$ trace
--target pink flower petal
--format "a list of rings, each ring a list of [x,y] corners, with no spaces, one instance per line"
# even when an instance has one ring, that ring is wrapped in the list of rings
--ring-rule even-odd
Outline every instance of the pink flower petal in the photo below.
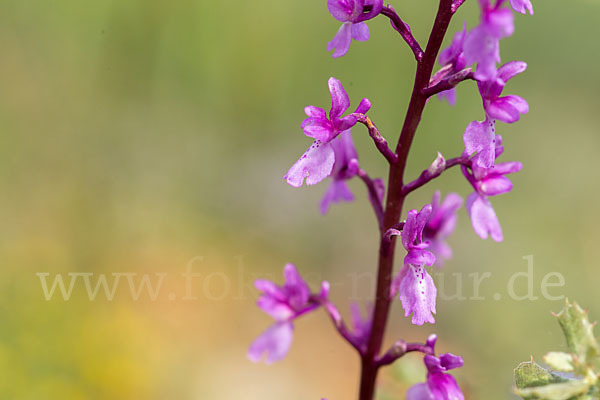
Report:
[[[366,41],[369,39],[370,35],[369,29],[366,23],[362,22],[358,23],[354,23],[352,26],[352,37],[354,40],[361,41]]]
[[[274,324],[258,337],[251,345],[248,351],[247,356],[250,360],[256,363],[260,362],[264,354],[266,353],[266,364],[271,364],[284,358],[288,352],[293,339],[293,326],[291,322],[279,322]]]
[[[495,160],[494,127],[494,122],[490,120],[487,120],[482,122],[474,121],[468,125],[463,136],[465,147],[465,152],[470,156],[476,153],[478,154],[476,162],[478,166],[485,168],[489,168],[494,165]]]
[[[332,56],[333,58],[337,58],[345,55],[347,52],[350,46],[352,38],[351,35],[351,30],[352,22],[345,22],[340,28],[332,40],[328,42],[327,51],[335,50]]]
[[[416,325],[422,325],[426,322],[435,323],[433,315],[436,311],[436,300],[437,290],[432,279],[423,266],[404,266],[403,268],[408,270],[405,274],[400,285],[400,299],[405,312],[405,317],[413,314],[412,323]]]
[[[524,14],[528,11],[529,11],[530,15],[534,14],[533,8],[530,0],[510,0],[511,7],[517,12]]]
[[[329,176],[333,168],[335,157],[333,149],[330,143],[322,143],[317,139],[307,150],[303,155],[290,169],[284,177],[290,186],[299,187],[303,185],[305,177],[307,185],[312,185],[317,183]]]
[[[494,241],[499,242],[503,240],[502,230],[497,218],[496,214],[489,201],[476,193],[472,193],[467,199],[467,209],[470,216],[475,233],[483,239],[487,239],[490,235]]]
[[[328,82],[332,103],[330,114],[330,119],[333,120],[341,115],[348,109],[350,105],[350,101],[348,96],[344,88],[339,80],[335,78],[331,77]]]

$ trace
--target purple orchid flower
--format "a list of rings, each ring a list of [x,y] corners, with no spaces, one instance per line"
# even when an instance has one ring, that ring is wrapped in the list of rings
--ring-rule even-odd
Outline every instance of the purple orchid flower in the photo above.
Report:
[[[347,52],[351,43],[352,39],[359,41],[367,41],[370,36],[369,27],[363,22],[377,16],[381,11],[383,7],[383,0],[328,0],[327,4],[329,11],[334,18],[343,23],[334,38],[328,44],[327,51],[335,50],[332,56],[336,58],[344,56]]]
[[[454,377],[446,372],[463,366],[464,362],[461,357],[450,353],[445,353],[438,358],[434,355],[426,355],[424,358],[424,363],[427,369],[427,379],[425,383],[420,383],[413,386],[407,392],[407,400],[464,400],[464,396]],[[436,339],[435,335],[432,335],[427,342],[433,349]]]
[[[303,184],[305,177],[307,185],[313,185],[323,180],[331,174],[335,161],[335,152],[331,142],[342,132],[348,130],[358,122],[353,115],[341,116],[350,106],[350,100],[340,81],[334,78],[330,78],[328,83],[332,101],[332,105],[328,118],[324,109],[312,106],[305,107],[305,112],[308,117],[303,122],[301,126],[304,131],[305,135],[316,139],[303,155],[290,169],[284,177],[291,186],[299,187]],[[371,105],[368,99],[362,99],[355,112],[363,114],[369,110]]]
[[[451,235],[455,228],[457,220],[457,212],[462,205],[463,201],[462,197],[455,193],[451,193],[447,195],[443,202],[441,202],[441,193],[437,190],[433,196],[432,205],[432,211],[423,232],[423,237],[430,242],[429,249],[436,257],[436,265],[441,268],[442,260],[452,258],[452,250],[446,242],[445,239]]]
[[[498,164],[491,168],[484,168],[480,167],[475,163],[472,164],[470,173],[466,166],[462,166],[463,173],[475,190],[466,200],[466,206],[472,222],[475,233],[483,239],[491,236],[493,240],[499,242],[503,240],[502,230],[494,210],[489,200],[490,197],[506,193],[511,191],[513,186],[512,183],[505,175],[517,172],[523,168],[521,162],[506,162]],[[496,158],[503,152],[502,141],[501,137],[497,135]]]
[[[506,84],[510,79],[526,70],[527,64],[520,61],[512,61],[499,68],[494,79],[478,83],[479,90],[482,97],[486,118],[483,122],[473,121],[467,126],[463,138],[465,146],[465,153],[470,156],[477,152],[475,161],[478,166],[485,168],[490,168],[494,165],[495,157],[495,121],[499,120],[506,123],[514,123],[520,119],[520,115],[529,112],[528,102],[519,96],[514,95],[500,96]]]
[[[498,69],[495,79],[478,83],[478,87],[483,100],[486,117],[490,119],[499,120],[506,123],[513,123],[519,120],[521,114],[526,114],[529,110],[528,103],[521,97],[514,95],[500,96],[506,84],[510,79],[526,70],[527,64],[521,61],[513,61],[505,64]]]
[[[441,81],[445,78],[462,70],[467,66],[463,49],[465,39],[467,35],[466,24],[465,24],[462,31],[455,33],[451,45],[440,53],[439,62],[442,67],[432,78],[429,86],[433,86]],[[444,91],[438,94],[438,98],[447,100],[450,105],[455,105],[456,101],[456,89],[452,87],[452,89]]]
[[[345,182],[357,175],[358,169],[358,156],[352,140],[351,130],[346,130],[330,143],[333,148],[335,160],[331,174],[332,181],[321,202],[321,213],[326,214],[331,203],[337,203],[343,201],[350,202],[354,200],[354,196]]]
[[[268,280],[256,280],[255,287],[262,293],[257,302],[258,306],[275,320],[274,324],[263,333],[251,344],[247,356],[252,362],[260,362],[264,353],[266,353],[265,363],[269,364],[283,359],[288,352],[293,338],[293,320],[319,307],[320,302],[313,299],[309,288],[293,264],[287,264],[284,269],[285,285],[279,286]],[[318,296],[322,299],[327,299],[329,291],[329,286],[328,282],[323,282],[321,292]]]
[[[499,43],[500,39],[510,36],[514,31],[514,16],[510,10],[500,7],[505,0],[497,0],[493,6],[491,0],[479,0],[482,11],[480,24],[469,32],[464,42],[464,54],[467,65],[478,64],[474,75],[477,80],[482,81],[493,79],[496,73],[496,63],[500,62]]]
[[[423,231],[432,211],[432,206],[428,204],[424,206],[420,212],[413,210],[409,212],[401,235],[403,245],[408,252],[404,259],[404,265],[392,284],[392,296],[399,292],[406,318],[412,314],[412,323],[416,325],[422,325],[426,322],[435,323],[434,315],[436,311],[436,300],[437,290],[432,278],[425,269],[425,265],[432,266],[436,259],[433,253],[427,250],[429,242],[423,240]]]
[[[440,52],[439,62],[442,66],[451,65],[455,71],[459,71],[466,67],[466,60],[465,60],[463,47],[464,45],[464,41],[467,35],[466,23],[465,23],[462,31],[456,32],[454,36],[450,46]]]
[[[480,81],[486,81],[494,78],[496,69],[496,63],[500,63],[499,42],[500,40],[513,34],[514,30],[514,16],[510,10],[502,7],[506,0],[496,0],[494,5],[492,0],[479,0],[482,11],[480,24],[467,35],[464,42],[464,53],[467,65],[478,63],[475,78]],[[528,11],[533,16],[533,8],[530,0],[510,0],[510,4],[514,11],[525,14]]]
[[[366,350],[370,336],[373,316],[373,312],[374,310],[372,306],[368,306],[366,310],[366,314],[363,318],[359,307],[355,302],[350,305],[351,318],[353,330],[353,336],[356,342],[356,344]]]

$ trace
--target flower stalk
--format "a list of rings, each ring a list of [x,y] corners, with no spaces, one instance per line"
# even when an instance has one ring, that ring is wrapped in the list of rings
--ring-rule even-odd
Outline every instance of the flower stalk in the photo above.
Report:
[[[512,182],[505,176],[519,171],[523,166],[518,162],[495,163],[504,150],[501,137],[495,133],[496,121],[512,124],[530,109],[528,103],[517,95],[500,96],[508,81],[526,70],[527,65],[520,61],[507,62],[499,68],[499,41],[513,33],[513,15],[505,0],[480,0],[481,23],[470,31],[465,27],[454,35],[451,45],[442,52],[440,50],[452,18],[465,0],[440,0],[425,50],[421,48],[408,26],[391,6],[383,6],[383,0],[327,0],[329,13],[343,24],[328,45],[334,59],[345,55],[353,41],[366,41],[371,36],[366,22],[382,14],[413,51],[417,65],[411,96],[397,144],[393,150],[367,114],[372,103],[364,97],[353,112],[348,113],[350,99],[340,81],[332,77],[328,83],[331,99],[330,112],[312,105],[305,108],[306,118],[301,125],[304,133],[314,141],[283,178],[292,186],[313,185],[327,179],[330,183],[321,203],[321,213],[326,214],[333,203],[353,201],[354,195],[346,183],[355,177],[363,181],[378,223],[379,245],[375,299],[364,317],[356,304],[350,304],[352,325],[345,324],[338,309],[329,299],[330,284],[323,282],[319,293],[313,293],[291,263],[284,268],[285,285],[279,286],[270,281],[258,280],[255,285],[262,294],[257,303],[276,322],[251,345],[248,357],[258,363],[266,352],[266,363],[281,360],[290,349],[295,319],[323,307],[339,334],[357,351],[361,361],[359,400],[374,400],[379,369],[413,352],[422,353],[427,372],[426,381],[412,386],[407,393],[407,400],[464,400],[464,395],[450,371],[463,365],[463,359],[448,352],[437,357],[435,350],[437,336],[431,335],[425,343],[408,343],[399,338],[387,352],[382,351],[392,300],[398,296],[406,317],[412,316],[412,325],[435,324],[437,288],[426,267],[441,266],[443,260],[451,258],[453,252],[445,241],[455,228],[458,209],[465,203],[458,193],[449,193],[443,200],[440,191],[435,192],[431,203],[406,213],[406,219],[402,220],[404,202],[409,195],[440,176],[448,169],[458,166],[474,191],[465,201],[475,233],[482,238],[503,239],[500,225],[489,198],[512,191]],[[475,80],[482,99],[485,120],[470,122],[463,135],[465,149],[461,155],[447,160],[439,151],[433,163],[415,179],[405,184],[405,172],[412,144],[428,100],[436,95],[452,104],[456,102],[456,86],[467,80]],[[380,178],[373,179],[360,164],[352,137],[352,128],[359,123],[365,126],[376,148],[389,165],[387,187]],[[394,261],[398,236],[406,252],[402,266],[394,277]],[[512,10],[520,13],[533,12],[530,0],[509,0]],[[433,73],[438,58],[442,68]]]
[[[422,91],[428,86],[439,51],[453,14],[451,0],[440,0],[436,17],[423,58],[418,64],[410,102],[395,153],[398,159],[398,163],[390,164],[388,186],[388,194],[383,221],[384,230],[389,229],[400,221],[404,201],[407,195],[403,190],[404,175],[411,146],[426,104],[427,97]],[[382,237],[379,249],[378,273],[376,293],[376,298],[372,331],[367,352],[361,359],[360,400],[373,400],[377,376],[380,366],[376,361],[383,341],[391,305],[390,291],[393,275],[394,258],[396,243],[394,239],[387,241]]]

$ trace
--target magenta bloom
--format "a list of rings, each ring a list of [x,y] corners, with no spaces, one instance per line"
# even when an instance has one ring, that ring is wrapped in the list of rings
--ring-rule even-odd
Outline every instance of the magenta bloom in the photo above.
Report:
[[[529,111],[528,103],[521,97],[514,95],[500,96],[507,82],[513,77],[524,71],[527,67],[526,63],[519,61],[512,61],[499,68],[494,79],[478,83],[479,90],[482,97],[486,118],[484,122],[473,121],[467,127],[463,137],[466,152],[469,156],[476,153],[475,162],[479,167],[490,168],[494,165],[495,157],[495,119],[507,123],[513,123],[519,120],[521,115]]]
[[[499,43],[500,39],[510,36],[514,31],[514,17],[511,10],[500,7],[505,0],[497,0],[495,5],[492,5],[492,0],[479,0],[482,11],[480,24],[467,34],[464,44],[464,54],[467,65],[478,63],[475,74],[475,78],[480,81],[486,81],[494,78],[496,71],[496,63],[500,62]]]
[[[334,38],[328,44],[327,51],[335,50],[332,57],[337,58],[346,54],[353,39],[359,41],[366,41],[370,38],[369,27],[363,22],[377,16],[381,11],[383,7],[383,0],[328,0],[327,4],[329,11],[334,18],[343,23]]]
[[[366,350],[371,331],[372,322],[373,316],[373,307],[367,307],[366,314],[363,318],[359,307],[356,303],[352,303],[350,306],[352,326],[353,328],[353,336],[357,344]]]
[[[303,184],[305,177],[307,185],[313,185],[323,180],[331,174],[335,160],[335,152],[331,142],[342,132],[348,130],[357,123],[356,119],[353,115],[341,116],[350,107],[350,100],[339,80],[331,77],[328,82],[332,101],[332,105],[328,118],[324,109],[312,106],[305,107],[305,112],[308,117],[303,122],[301,126],[304,131],[305,135],[315,139],[313,143],[303,155],[290,169],[284,177],[291,186],[299,187]],[[370,108],[370,103],[368,99],[363,99],[357,108],[355,112],[365,114]]]
[[[412,314],[412,323],[416,325],[422,325],[426,322],[435,323],[432,313],[435,314],[437,290],[432,278],[425,269],[425,265],[429,266],[433,265],[436,259],[433,253],[427,250],[429,242],[423,240],[423,231],[432,211],[432,206],[428,204],[419,212],[412,210],[408,213],[406,222],[401,234],[403,245],[408,252],[404,259],[404,266],[392,284],[392,295],[399,292],[406,318]]]
[[[255,285],[262,294],[257,301],[257,305],[274,319],[275,323],[263,333],[251,344],[247,356],[252,362],[259,362],[266,352],[266,363],[270,364],[283,359],[289,350],[293,337],[293,320],[298,317],[319,307],[319,302],[311,299],[310,289],[292,264],[287,264],[284,269],[285,285],[279,286],[268,280],[256,280]],[[327,299],[329,285],[324,281],[319,297]]]
[[[466,67],[466,61],[464,57],[464,52],[463,48],[465,39],[467,35],[466,24],[465,22],[462,31],[456,32],[453,38],[451,45],[447,48],[441,51],[439,57],[439,63],[443,66],[452,65],[454,71],[459,71]]]
[[[432,211],[423,232],[423,237],[430,242],[429,250],[435,255],[438,267],[442,265],[442,260],[452,258],[452,250],[446,242],[445,239],[451,235],[455,228],[457,220],[457,212],[462,205],[463,201],[462,197],[455,193],[451,193],[447,195],[443,202],[440,203],[441,197],[441,193],[437,190],[433,196],[432,205]]]
[[[499,68],[494,79],[487,81],[478,83],[479,90],[482,97],[487,118],[501,121],[507,123],[513,123],[519,120],[521,114],[526,114],[529,110],[528,103],[521,97],[514,95],[500,96],[506,84],[510,79],[526,70],[527,64],[521,61],[513,61],[505,64]]]
[[[460,71],[466,67],[466,62],[463,49],[464,43],[467,33],[465,24],[462,31],[456,33],[450,46],[441,52],[439,58],[439,62],[443,68],[434,75],[431,80],[429,86],[433,86],[441,81],[445,78],[454,74]],[[440,99],[446,99],[450,105],[454,105],[456,101],[456,92],[455,87],[451,89],[440,93],[438,95]]]
[[[464,400],[464,396],[454,377],[446,372],[456,368],[462,367],[464,363],[463,359],[459,356],[454,355],[450,353],[446,353],[438,357],[431,355],[424,356],[424,362],[427,369],[427,379],[425,383],[420,383],[413,386],[408,390],[406,400]],[[427,342],[435,344],[436,337],[433,334]]]
[[[343,132],[335,139],[331,143],[334,153],[335,160],[331,174],[332,181],[321,202],[321,213],[326,214],[331,203],[337,203],[343,201],[350,202],[354,200],[354,196],[348,187],[346,181],[354,177],[358,171],[358,156],[352,140],[351,129]]]
[[[505,175],[517,172],[523,168],[521,162],[508,162],[498,164],[491,168],[482,168],[473,163],[470,173],[466,167],[462,166],[463,173],[476,191],[468,196],[466,203],[467,210],[470,216],[475,233],[483,239],[487,239],[488,235],[494,240],[498,242],[503,240],[502,230],[494,210],[489,200],[489,197],[509,192],[512,190],[513,184]],[[500,155],[503,149],[501,145],[501,137],[498,136],[498,145],[496,148],[496,156]]]

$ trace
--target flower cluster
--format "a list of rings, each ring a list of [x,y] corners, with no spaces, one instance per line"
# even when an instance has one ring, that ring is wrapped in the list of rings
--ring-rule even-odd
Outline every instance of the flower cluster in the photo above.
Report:
[[[508,81],[527,70],[526,62],[513,61],[500,65],[500,41],[514,33],[514,12],[534,14],[530,0],[478,0],[481,12],[479,24],[469,31],[466,25],[454,35],[449,47],[439,53],[440,71],[430,75],[442,42],[431,38],[444,37],[452,16],[465,0],[441,0],[429,42],[424,52],[410,29],[390,5],[384,7],[383,0],[327,0],[327,6],[332,16],[343,24],[328,45],[335,59],[348,53],[352,40],[367,41],[370,35],[366,22],[380,15],[389,18],[392,26],[409,45],[419,66],[407,116],[395,152],[391,149],[367,113],[371,107],[370,100],[363,98],[353,113],[348,113],[350,98],[339,80],[331,77],[328,82],[331,101],[329,113],[320,107],[308,106],[304,110],[307,117],[301,125],[305,135],[313,139],[313,143],[285,174],[284,179],[293,187],[316,184],[329,178],[329,185],[320,203],[320,212],[325,215],[333,203],[354,201],[354,196],[347,183],[356,176],[365,183],[378,222],[380,245],[379,276],[374,306],[368,306],[364,316],[356,303],[351,305],[351,326],[347,328],[338,309],[329,299],[329,283],[323,282],[319,293],[313,293],[292,264],[287,264],[284,270],[285,282],[283,286],[264,280],[255,281],[256,288],[262,293],[257,305],[276,321],[253,342],[247,356],[256,363],[266,354],[266,363],[281,360],[288,353],[293,337],[293,323],[298,317],[322,307],[327,312],[339,334],[360,353],[363,364],[361,379],[361,399],[373,399],[376,370],[412,351],[423,352],[427,375],[426,381],[410,388],[406,398],[410,400],[462,400],[464,396],[455,379],[448,371],[463,366],[463,358],[449,353],[435,356],[436,335],[432,335],[425,344],[398,342],[385,354],[379,355],[392,298],[399,298],[405,314],[415,326],[435,322],[437,289],[428,267],[441,267],[443,261],[452,258],[452,250],[446,241],[456,227],[458,210],[465,204],[475,233],[483,239],[503,240],[502,230],[489,198],[512,191],[512,184],[506,175],[521,171],[520,162],[495,162],[504,150],[501,136],[496,134],[496,122],[515,123],[529,111],[529,105],[521,96],[502,94]],[[432,165],[412,182],[404,183],[405,166],[412,141],[428,99],[437,94],[455,105],[457,84],[468,79],[476,80],[483,107],[484,120],[469,123],[462,136],[464,150],[460,156],[446,160],[440,152]],[[408,212],[405,221],[400,221],[404,201],[409,194],[434,179],[453,166],[459,166],[474,191],[465,200],[455,192],[444,197],[436,191],[430,204]],[[359,165],[358,154],[353,142],[352,129],[358,122],[365,126],[377,149],[389,163],[390,174],[388,191],[381,179],[371,179]],[[394,247],[399,240],[406,251],[402,266],[394,277]]]
[[[514,19],[513,12],[504,6],[506,0],[479,0],[481,11],[480,24],[469,32],[465,27],[455,35],[451,45],[440,53],[439,61],[443,68],[432,77],[431,85],[437,84],[445,79],[449,79],[473,64],[477,64],[475,72],[470,75],[477,83],[482,100],[485,117],[483,121],[473,121],[467,127],[463,135],[464,157],[469,157],[470,161],[462,166],[463,172],[476,191],[467,198],[466,206],[476,234],[485,239],[490,236],[497,241],[501,241],[503,237],[499,223],[488,197],[511,191],[512,185],[504,175],[519,171],[522,167],[520,163],[506,163],[495,167],[495,161],[502,151],[501,138],[495,131],[497,121],[510,124],[518,121],[522,115],[529,111],[528,102],[521,97],[514,95],[501,96],[505,86],[510,79],[526,70],[527,64],[521,61],[511,61],[497,68],[497,64],[501,61],[499,44],[500,40],[513,34],[514,30]],[[510,5],[515,12],[533,14],[533,8],[530,0],[510,0]],[[456,98],[455,87],[438,94],[454,105]]]

